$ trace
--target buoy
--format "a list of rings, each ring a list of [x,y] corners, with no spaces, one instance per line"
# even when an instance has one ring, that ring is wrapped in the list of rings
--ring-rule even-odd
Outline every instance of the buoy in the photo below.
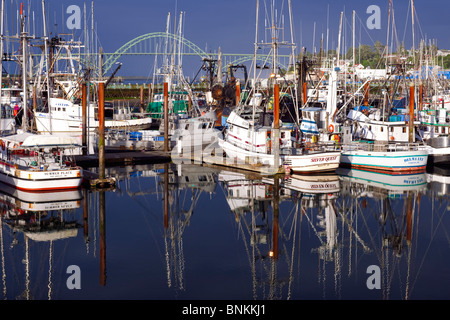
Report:
[[[394,136],[390,136],[390,140],[393,141],[395,139]]]
[[[329,127],[329,131],[330,133],[334,132],[334,128],[333,124],[330,124]]]

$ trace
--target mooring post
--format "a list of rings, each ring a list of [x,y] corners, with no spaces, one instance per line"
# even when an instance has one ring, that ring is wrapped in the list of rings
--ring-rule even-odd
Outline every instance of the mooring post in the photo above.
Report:
[[[83,82],[82,87],[82,152],[84,156],[88,153],[87,146],[87,95],[86,84],[87,83]]]
[[[101,180],[105,179],[105,142],[104,113],[104,83],[100,82],[99,85],[99,108],[98,106],[99,114],[99,169],[99,179]]]
[[[275,173],[278,173],[280,164],[280,158],[279,154],[280,150],[280,146],[279,117],[279,85],[277,82],[274,86],[274,109],[273,142],[274,164]]]
[[[168,91],[168,84],[166,81],[164,84],[164,151],[167,152],[169,151],[168,136],[169,125],[168,116]]]
[[[415,97],[414,93],[415,89],[414,85],[412,82],[410,85],[410,90],[409,109],[409,141],[410,143],[414,142],[414,133],[413,135],[414,127],[414,113]]]
[[[142,84],[140,87],[140,112],[143,113],[144,107],[144,88]]]

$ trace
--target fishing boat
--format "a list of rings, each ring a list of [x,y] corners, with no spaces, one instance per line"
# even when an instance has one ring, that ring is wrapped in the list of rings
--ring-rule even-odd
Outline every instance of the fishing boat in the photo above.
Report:
[[[199,116],[180,118],[174,122],[175,128],[171,137],[171,145],[173,146],[172,153],[172,158],[178,158],[195,159],[202,160],[203,151],[210,145],[223,138],[223,134],[220,130],[216,129],[215,125],[217,118],[215,111],[209,111]]]
[[[0,181],[20,190],[33,191],[49,191],[73,189],[80,188],[83,177],[83,172],[82,168],[62,160],[64,155],[70,155],[71,150],[77,147],[73,138],[51,135],[38,135],[25,132],[13,135],[1,137],[0,166]]]
[[[286,47],[293,52],[295,45],[291,34],[291,41],[281,41],[279,29],[275,27],[270,30],[272,42],[268,43],[262,43],[258,41],[258,35],[256,31],[255,46],[255,56],[252,67],[254,71],[253,80],[253,87],[244,102],[240,102],[231,112],[226,121],[227,129],[223,139],[219,139],[218,144],[225,154],[227,159],[243,168],[265,174],[283,173],[315,173],[333,171],[339,166],[340,158],[340,150],[330,149],[323,146],[298,146],[295,131],[292,124],[283,123],[280,118],[280,98],[288,89],[280,88],[287,80],[280,75],[280,67],[278,59],[278,54],[282,47]],[[272,60],[272,65],[267,80],[256,76],[256,54],[259,47],[264,45],[270,48],[268,55]],[[295,100],[294,118],[297,126],[299,125],[298,104]],[[272,18],[275,18],[277,10],[273,4],[270,9],[272,13]],[[296,76],[290,86],[296,87]],[[258,15],[256,25],[258,31]],[[262,98],[256,94],[262,94]],[[262,101],[259,105],[256,101]]]
[[[83,99],[86,104],[86,126],[89,132],[95,132],[99,127],[99,104],[98,89],[99,83],[103,81],[105,89],[121,66],[120,62],[110,77],[106,80],[94,80],[89,71],[86,71],[81,60],[82,43],[71,39],[67,40],[55,36],[50,43],[49,51],[58,53],[50,55],[48,63],[52,69],[45,71],[48,77],[47,92],[48,99],[38,104],[34,111],[37,133],[81,133],[83,129]],[[151,127],[153,119],[146,114],[137,112],[122,106],[115,106],[110,103],[105,103],[104,115],[105,123],[105,128],[112,128],[131,131],[143,130]],[[86,84],[85,90],[82,85]]]
[[[332,171],[338,169],[340,158],[340,152],[335,150],[328,150],[321,148],[297,148],[293,146],[292,135],[292,131],[290,127],[279,126],[279,140],[274,142],[276,132],[273,126],[273,122],[268,124],[260,123],[258,119],[256,120],[249,118],[259,114],[262,117],[263,112],[252,113],[252,110],[245,111],[241,110],[239,114],[233,110],[227,120],[228,128],[223,140],[219,138],[219,146],[223,149],[226,154],[227,158],[235,160],[237,163],[253,165],[255,171],[260,171],[261,168],[274,168],[274,172],[279,172],[280,168],[284,168],[289,173],[312,173]],[[277,141],[279,146],[278,151],[276,145]]]
[[[450,160],[450,111],[448,103],[446,103],[448,95],[433,95],[430,103],[424,103],[420,111],[419,109],[418,115],[420,123],[418,127],[418,134],[424,143],[423,148],[429,153],[429,167],[436,165],[440,165],[448,163]]]
[[[383,172],[389,172],[393,174],[399,174],[407,172],[422,172],[426,170],[428,158],[428,153],[424,150],[420,148],[418,143],[405,144],[381,143],[376,143],[364,141],[355,141],[350,144],[342,144],[341,165],[345,167],[357,168],[369,170],[373,170]]]

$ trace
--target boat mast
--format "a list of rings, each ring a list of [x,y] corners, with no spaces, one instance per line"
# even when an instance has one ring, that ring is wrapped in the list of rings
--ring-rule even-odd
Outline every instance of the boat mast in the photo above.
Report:
[[[2,88],[3,88],[2,84],[3,78],[2,80],[3,68],[3,55],[4,47],[3,49],[4,27],[4,20],[3,22],[4,16],[4,4],[5,4],[4,0],[2,0],[1,4],[0,21],[0,110],[2,106],[1,102],[2,96]],[[0,117],[1,119],[1,115],[0,113]]]
[[[43,34],[44,46],[44,52],[46,64],[46,68],[47,74],[46,78],[47,92],[47,105],[49,117],[49,124],[50,128],[49,129],[50,133],[52,133],[52,125],[50,101],[51,93],[50,78],[49,80],[50,74],[50,65],[48,53],[48,41],[46,23],[45,1],[46,0],[42,0],[41,5],[42,5],[43,25],[43,30],[44,36]]]
[[[297,77],[297,69],[295,66],[295,47],[293,44],[292,49],[292,63],[294,75],[294,93],[292,94],[292,98],[294,101],[295,111],[296,115],[297,125],[301,122],[300,121],[298,106],[297,86],[298,82]],[[291,35],[291,43],[294,44],[293,24],[292,17],[292,9],[291,0],[288,1],[289,7],[290,31]]]
[[[22,75],[23,81],[23,106],[22,127],[23,131],[27,130],[27,103],[27,34],[25,31],[25,21],[23,13],[23,4],[21,4],[20,14],[21,18],[21,30],[22,50],[22,69],[23,77]]]
[[[253,121],[252,132],[252,149],[254,149],[255,141],[255,131],[254,133],[255,125],[254,121],[255,117],[255,111],[256,95],[255,97],[256,91],[256,63],[258,44],[258,30],[259,8],[259,0],[257,0],[256,9],[256,23],[254,51],[253,72],[254,73],[253,78],[253,82],[252,87],[254,99],[254,103],[252,107],[252,117]]]

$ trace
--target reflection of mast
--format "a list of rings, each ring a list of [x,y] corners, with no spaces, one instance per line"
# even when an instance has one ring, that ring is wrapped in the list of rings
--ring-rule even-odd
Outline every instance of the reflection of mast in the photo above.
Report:
[[[172,279],[176,280],[176,289],[184,290],[184,260],[183,237],[184,230],[189,224],[196,205],[203,191],[211,193],[215,191],[216,185],[215,170],[211,170],[202,166],[194,165],[178,165],[176,170],[169,170],[169,163],[164,164],[164,174],[162,178],[164,186],[164,230],[165,252],[168,286],[173,287]]]
[[[252,277],[253,299],[258,300],[258,291],[267,294],[267,300],[282,299],[283,289],[287,284],[287,299],[291,299],[291,287],[293,280],[293,274],[294,256],[296,245],[298,210],[288,216],[292,217],[292,224],[289,234],[285,234],[282,226],[285,222],[280,222],[280,201],[288,199],[286,194],[288,190],[281,187],[279,178],[248,177],[242,174],[223,171],[220,176],[224,184],[224,188],[227,192],[227,201],[238,223],[239,233],[244,241],[245,250],[247,254]],[[270,217],[268,211],[268,203],[272,203],[273,222],[269,223]],[[281,271],[287,271],[287,279],[278,277]],[[290,258],[287,244],[291,244],[292,239],[292,255]],[[257,274],[257,270],[262,270],[262,275]],[[297,204],[294,209],[299,209]],[[283,255],[285,259],[280,259]],[[261,268],[257,268],[260,264]]]

